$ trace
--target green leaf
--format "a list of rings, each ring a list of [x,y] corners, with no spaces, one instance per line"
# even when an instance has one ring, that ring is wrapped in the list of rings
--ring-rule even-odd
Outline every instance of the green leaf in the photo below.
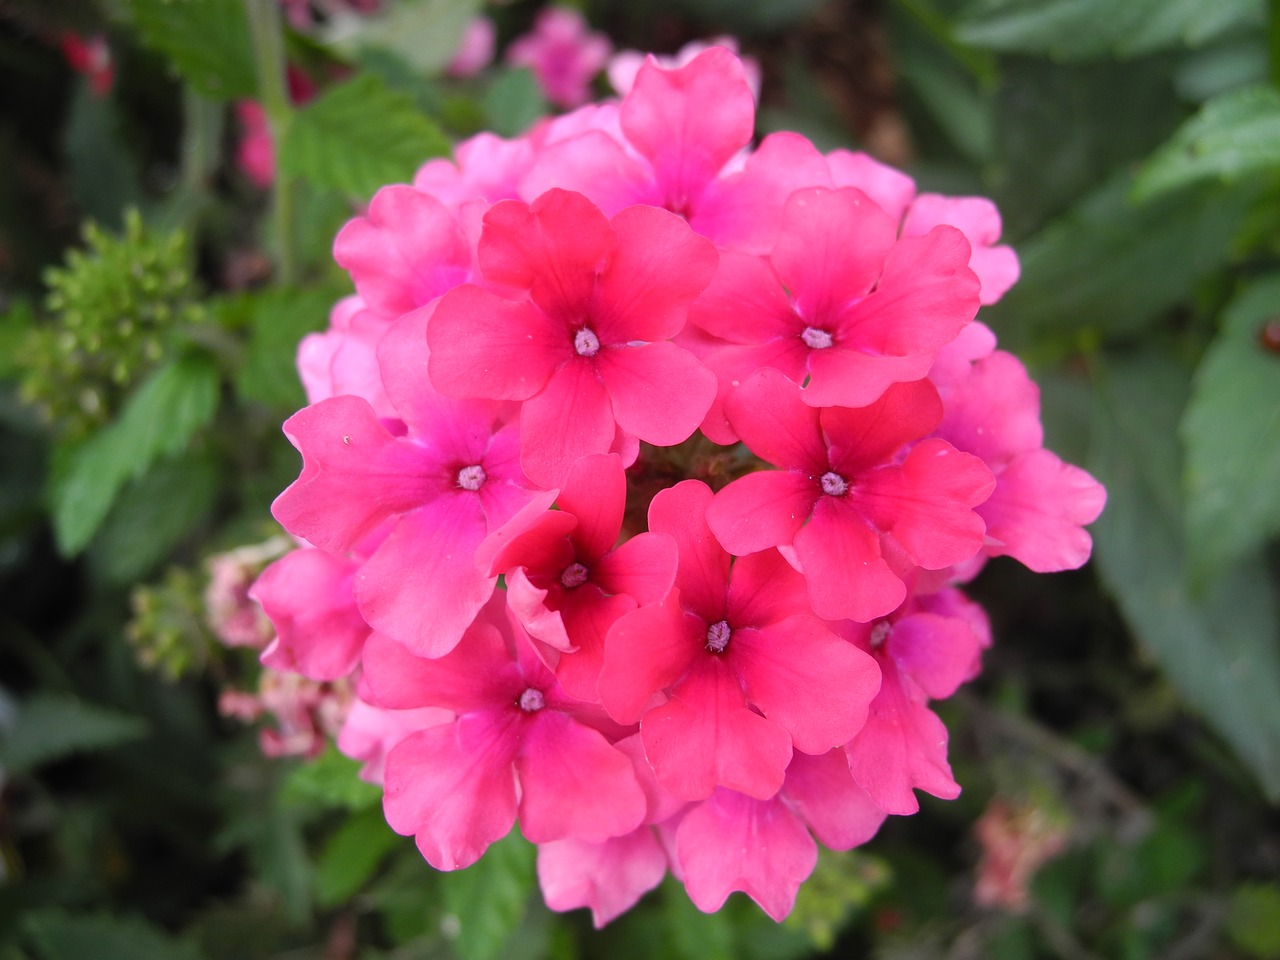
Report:
[[[91,554],[95,569],[111,582],[125,584],[140,580],[150,573],[197,524],[211,513],[222,487],[222,477],[215,459],[207,456],[165,459],[143,476],[124,487],[95,539]]]
[[[1187,298],[1199,279],[1222,264],[1230,256],[1230,242],[1251,211],[1258,192],[1250,186],[1201,188],[1137,207],[1127,201],[1129,176],[1120,175],[1086,198],[1071,214],[1053,224],[1019,248],[1022,270],[1021,280],[991,312],[995,328],[1014,350],[1055,340],[1071,341],[1086,333],[1093,340],[1127,337],[1142,330],[1165,310]]]
[[[343,755],[331,744],[325,752],[314,760],[301,763],[290,772],[281,791],[281,801],[288,806],[323,809],[339,807],[354,810],[366,809],[380,803],[382,795],[380,787],[359,779],[360,763]]]
[[[419,73],[430,74],[442,71],[456,53],[468,21],[480,10],[482,0],[400,0],[396,3],[383,4],[380,14],[370,16],[362,14],[334,18],[325,40],[332,46],[349,57],[371,48],[378,48],[392,52]]]
[[[1274,585],[1263,557],[1249,557],[1223,574],[1204,596],[1194,600],[1182,589],[1187,561],[1181,535],[1183,506],[1178,483],[1181,467],[1176,437],[1190,378],[1181,366],[1151,351],[1142,359],[1108,367],[1096,393],[1091,470],[1108,488],[1108,506],[1093,528],[1097,566],[1139,641],[1190,705],[1231,744],[1272,800],[1280,799],[1280,627]]]
[[[1187,529],[1193,575],[1202,580],[1260,545],[1280,530],[1280,378],[1280,358],[1264,349],[1258,340],[1261,327],[1280,312],[1280,275],[1273,275],[1247,286],[1225,311],[1223,327],[1196,372],[1192,397],[1180,427],[1187,451],[1185,480]]]
[[[105,99],[92,93],[86,80],[76,85],[65,126],[63,146],[68,162],[71,191],[79,210],[85,217],[114,230],[122,226],[124,210],[138,206],[143,197],[139,163],[126,136],[120,108],[114,98]]]
[[[128,6],[139,38],[144,45],[166,56],[183,78],[204,95],[223,100],[257,96],[257,86],[251,36],[243,0],[128,0]]]
[[[251,326],[248,349],[236,380],[237,391],[243,399],[289,410],[297,409],[306,403],[296,367],[296,358],[299,342],[306,334],[324,329],[335,297],[326,289],[303,290],[274,290],[254,296],[245,303],[237,303],[233,307],[244,310]]]
[[[1251,173],[1280,169],[1280,92],[1269,85],[1243,88],[1221,95],[1205,103],[1197,115],[1180,127],[1170,140],[1154,154],[1142,169],[1134,186],[1135,200],[1146,200],[1163,193],[1205,180],[1235,181]]]
[[[527,69],[502,71],[485,92],[482,101],[482,105],[488,117],[490,128],[500,135],[512,138],[523,134],[534,122],[549,112],[549,107],[531,71]]]
[[[145,474],[158,458],[183,452],[194,433],[212,420],[219,398],[219,375],[211,358],[192,355],[173,362],[154,372],[127,400],[117,420],[93,436],[73,454],[65,474],[55,481],[53,492],[53,524],[59,550],[68,557],[83,549],[101,526],[124,483]]]
[[[105,914],[74,914],[59,910],[48,909],[28,914],[24,924],[26,938],[31,941],[40,960],[181,960],[199,960],[201,953],[191,945],[175,939],[141,919],[133,917],[115,917]]]
[[[1263,0],[1131,0],[987,0],[975,6],[957,28],[957,38],[969,44],[993,49],[1050,55],[1057,59],[1093,58],[1113,53],[1122,56],[1134,56],[1177,45],[1198,46],[1233,28],[1264,23],[1266,15]]]
[[[303,177],[318,186],[335,188],[364,199],[385,184],[410,181],[417,167],[429,158],[449,154],[449,142],[437,127],[417,110],[410,95],[388,88],[383,81],[367,72],[332,88],[297,113],[286,130],[279,160],[281,173]]]
[[[76,753],[110,747],[145,736],[146,726],[141,718],[88,703],[72,695],[51,694],[36,694],[23,704],[16,721],[0,745],[0,766],[11,774],[26,771],[46,762],[62,759]]]
[[[1272,883],[1244,884],[1233,893],[1226,921],[1226,929],[1232,942],[1251,956],[1264,960],[1278,960],[1280,956],[1280,884]]]
[[[445,874],[440,877],[445,909],[456,919],[457,938],[454,947],[464,960],[488,960],[499,955],[505,941],[520,923],[534,885],[534,848],[514,829],[505,838],[491,845],[479,862],[464,870]]]
[[[411,842],[393,832],[387,824],[380,807],[370,807],[351,816],[329,839],[319,859],[314,877],[315,890],[318,902],[323,906],[334,906],[347,900],[364,886],[390,851]]]

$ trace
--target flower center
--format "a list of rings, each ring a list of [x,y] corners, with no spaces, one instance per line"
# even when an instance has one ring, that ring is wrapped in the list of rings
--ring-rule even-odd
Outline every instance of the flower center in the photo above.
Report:
[[[807,326],[801,335],[802,341],[811,349],[823,349],[830,348],[833,344],[833,338],[830,332],[817,327]]]
[[[535,712],[545,707],[545,698],[542,692],[535,688],[531,687],[523,691],[518,701],[519,708],[526,712]]]
[[[576,561],[565,568],[562,572],[559,579],[562,586],[568,589],[576,588],[588,580],[589,570],[584,564]]]
[[[731,635],[731,629],[727,621],[723,619],[712,624],[708,627],[705,648],[710,653],[720,654],[726,649]]]
[[[892,631],[892,627],[888,620],[880,620],[874,624],[871,630],[869,641],[872,649],[878,649],[883,646]]]
[[[848,483],[843,477],[833,471],[829,471],[820,478],[821,488],[825,494],[835,497],[843,496],[848,491]]]
[[[600,342],[597,335],[588,326],[583,326],[574,334],[574,348],[577,354],[584,357],[594,357],[600,349]]]
[[[487,480],[487,476],[482,466],[478,464],[473,464],[459,469],[456,482],[459,488],[473,492],[479,490]]]

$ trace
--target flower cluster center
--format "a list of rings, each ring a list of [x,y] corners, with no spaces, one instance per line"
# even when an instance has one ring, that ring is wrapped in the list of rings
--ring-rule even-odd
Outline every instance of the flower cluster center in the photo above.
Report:
[[[587,326],[583,326],[577,330],[574,336],[574,348],[577,354],[584,357],[593,357],[599,352],[600,342],[596,333]]]
[[[870,644],[873,649],[878,649],[883,646],[892,631],[892,626],[888,620],[880,620],[875,623],[870,632]]]
[[[831,333],[823,329],[811,326],[807,326],[800,336],[805,345],[811,349],[823,349],[830,348],[833,344],[833,338]]]
[[[820,478],[820,484],[824,493],[830,496],[837,497],[843,496],[848,491],[848,482],[841,476],[833,471],[829,471]]]
[[[459,488],[473,492],[479,490],[487,480],[487,475],[482,466],[478,464],[461,467],[458,472],[456,481]]]
[[[576,588],[586,582],[589,576],[589,570],[587,566],[579,562],[574,562],[565,568],[562,572],[559,579],[562,586],[568,589]]]
[[[523,691],[518,701],[518,704],[521,710],[527,712],[535,712],[545,707],[545,698],[543,692],[535,688],[531,687]]]
[[[705,648],[710,653],[720,654],[727,648],[731,635],[731,629],[727,621],[722,619],[708,626]]]

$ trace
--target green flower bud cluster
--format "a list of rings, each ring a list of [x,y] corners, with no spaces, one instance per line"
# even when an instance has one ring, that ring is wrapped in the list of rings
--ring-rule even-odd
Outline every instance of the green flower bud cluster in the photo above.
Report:
[[[31,331],[21,351],[20,362],[26,373],[21,388],[22,398],[36,407],[48,421],[69,436],[82,436],[111,419],[130,389],[172,351],[183,329],[206,322],[207,316],[191,274],[186,236],[179,232],[160,235],[146,230],[136,209],[126,212],[123,236],[113,236],[91,222],[84,227],[85,250],[70,250],[64,267],[49,267],[44,278],[49,291],[44,304],[53,321]]]
[[[187,567],[169,568],[160,584],[140,585],[134,589],[131,597],[132,617],[126,628],[126,636],[133,647],[138,661],[144,668],[155,670],[174,680],[205,667],[214,648],[214,641],[204,622],[203,577]]]

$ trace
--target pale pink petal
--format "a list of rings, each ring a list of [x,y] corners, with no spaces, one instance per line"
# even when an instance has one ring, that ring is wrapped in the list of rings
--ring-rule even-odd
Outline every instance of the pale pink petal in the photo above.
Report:
[[[453,713],[444,709],[427,707],[407,710],[389,710],[373,706],[357,698],[351,705],[336,741],[337,749],[347,756],[363,763],[359,776],[362,780],[382,785],[384,780],[386,754],[398,743],[412,733],[453,721]]]
[[[600,844],[571,839],[542,844],[538,846],[537,871],[540,886],[547,905],[552,910],[561,912],[583,907],[591,908],[594,926],[599,929],[635,905],[644,894],[658,886],[667,871],[667,857],[652,828],[645,826],[623,836],[611,838]]]
[[[853,779],[845,753],[840,750],[833,750],[818,756],[796,753],[788,769],[782,794],[790,806],[800,815],[819,841],[833,850],[848,850],[867,842],[877,833],[887,814],[873,803],[866,791]]]
[[[840,187],[854,187],[864,192],[897,222],[902,218],[915,196],[915,183],[910,177],[898,170],[880,162],[864,153],[838,149],[826,155],[833,184]]]

